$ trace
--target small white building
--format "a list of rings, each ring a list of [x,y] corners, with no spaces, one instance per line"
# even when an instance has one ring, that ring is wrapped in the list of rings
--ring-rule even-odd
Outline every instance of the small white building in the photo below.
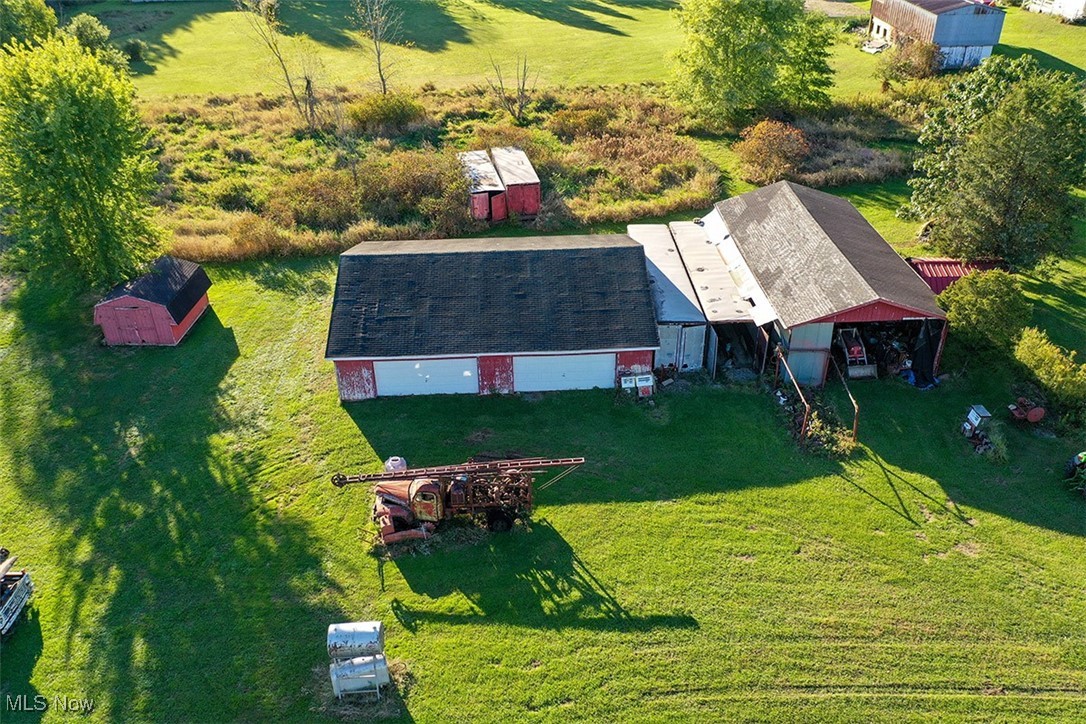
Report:
[[[1025,5],[1028,10],[1041,13],[1059,15],[1071,20],[1075,20],[1086,17],[1086,0],[1029,0]]]
[[[660,348],[656,356],[656,366],[661,367],[673,366],[681,372],[703,368],[706,349],[707,322],[671,232],[666,224],[641,224],[627,226],[627,235],[644,247],[649,281],[660,340]]]
[[[1005,16],[1003,10],[985,2],[966,0],[872,0],[869,30],[872,37],[896,44],[909,40],[932,43],[938,46],[943,57],[942,68],[949,69],[975,67],[992,54],[994,46],[998,44]]]

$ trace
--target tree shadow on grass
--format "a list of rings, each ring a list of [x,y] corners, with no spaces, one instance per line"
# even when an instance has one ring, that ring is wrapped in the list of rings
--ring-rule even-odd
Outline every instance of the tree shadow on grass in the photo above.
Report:
[[[280,292],[296,297],[325,298],[331,294],[334,283],[334,276],[338,263],[338,257],[316,257],[312,258],[281,259],[253,261],[221,266],[207,265],[215,270],[215,276],[224,280],[251,279],[264,289]]]
[[[1010,377],[978,368],[976,375],[946,383],[940,388],[925,393],[891,381],[852,386],[861,407],[860,440],[868,449],[866,470],[878,469],[878,474],[860,481],[857,469],[847,469],[840,477],[914,525],[920,525],[930,514],[970,526],[976,523],[962,507],[986,511],[1034,526],[1078,536],[1086,536],[1086,520],[1081,501],[1074,499],[1060,482],[1060,470],[1076,444],[1075,440],[1039,438],[1032,429],[1005,423],[1009,462],[998,464],[974,452],[959,430],[969,405],[983,402],[997,419],[1008,415],[1002,401],[1010,399]]]
[[[38,722],[43,718],[45,711],[27,711],[16,715],[7,702],[24,695],[27,709],[35,709],[41,692],[30,682],[30,675],[34,666],[40,658],[43,650],[43,637],[40,618],[32,596],[23,613],[21,618],[0,647],[0,672],[4,672],[0,686],[0,711],[5,712],[4,719],[19,717],[27,721]],[[28,571],[33,581],[34,572]]]
[[[618,399],[614,391],[604,390],[482,397],[453,395],[379,399],[343,406],[380,457],[404,456],[412,466],[460,463],[479,453],[517,451],[527,456],[557,457],[584,456],[588,462],[571,476],[541,493],[537,502],[548,505],[669,500],[754,487],[784,486],[841,470],[839,463],[798,453],[770,396],[750,391],[732,391],[703,387],[684,394],[659,394],[652,407]]]
[[[0,379],[0,428],[14,464],[11,479],[26,503],[26,515],[43,515],[50,530],[36,598],[52,607],[48,654],[54,660],[82,660],[80,677],[101,716],[113,719],[212,721],[240,713],[259,719],[305,716],[316,701],[301,685],[320,658],[324,627],[344,614],[317,601],[337,585],[325,576],[307,522],[268,507],[253,484],[266,460],[251,441],[261,434],[253,403],[235,396],[230,370],[240,353],[233,334],[210,309],[178,348],[112,349],[99,347],[87,305],[52,295],[42,285],[20,288],[7,304],[17,324]],[[38,653],[20,646],[4,658],[4,682],[29,681]],[[42,690],[49,697],[75,692]]]
[[[1013,59],[1028,55],[1034,58],[1043,68],[1060,71],[1075,76],[1079,81],[1086,80],[1086,70],[1062,60],[1043,51],[1030,48],[1000,44],[995,47],[995,53]]]
[[[397,567],[414,593],[432,599],[441,599],[455,592],[463,595],[475,609],[472,613],[458,614],[411,608],[396,599],[391,608],[398,621],[408,631],[416,631],[420,623],[455,624],[487,623],[550,630],[573,628],[601,631],[645,631],[660,628],[699,628],[696,619],[686,614],[631,615],[577,554],[557,530],[545,519],[538,519],[507,534],[493,534],[488,545],[448,552],[437,551],[426,556],[400,556],[390,564]]]
[[[646,9],[670,9],[679,6],[672,0],[483,0],[488,4],[506,9],[524,13],[542,19],[585,30],[615,35],[629,35],[623,31],[593,16],[602,16],[619,20],[632,20],[633,16],[623,12],[623,8]]]

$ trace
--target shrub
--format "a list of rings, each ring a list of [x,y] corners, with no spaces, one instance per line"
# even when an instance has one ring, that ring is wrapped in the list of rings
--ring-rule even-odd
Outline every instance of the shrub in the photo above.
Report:
[[[235,248],[235,258],[249,258],[274,255],[285,255],[290,249],[290,240],[288,235],[269,221],[257,215],[249,213],[238,218],[230,228],[228,234]]]
[[[236,211],[256,210],[260,208],[261,204],[251,183],[245,179],[236,177],[228,177],[208,186],[207,191],[209,199],[214,205],[225,210]]]
[[[942,65],[942,55],[937,45],[927,42],[914,41],[898,43],[883,55],[879,62],[877,76],[886,83],[895,82],[901,83],[911,80],[930,78],[938,74]]]
[[[807,157],[810,152],[810,147],[803,132],[791,125],[773,120],[764,120],[742,131],[742,140],[732,147],[741,160],[743,177],[750,182],[763,185],[776,182],[793,175],[798,167]]]
[[[1086,364],[1078,364],[1075,351],[1067,351],[1051,342],[1044,331],[1031,327],[1024,330],[1015,349],[1015,356],[1033,375],[1052,401],[1065,413],[1075,418],[1086,409]]]
[[[371,94],[350,105],[346,112],[348,120],[355,129],[365,133],[377,135],[394,135],[402,133],[414,124],[420,123],[427,116],[424,106],[407,94],[394,92],[386,94]]]
[[[578,110],[569,109],[556,111],[546,123],[546,128],[560,138],[570,140],[585,136],[601,136],[607,130],[610,114],[602,110],[596,109],[588,109]]]
[[[1032,315],[1032,306],[1024,296],[1017,280],[1011,275],[1001,270],[970,273],[950,286],[938,296],[938,303],[948,312],[948,320],[954,333],[965,346],[975,350],[993,349],[1007,351],[1011,349]]]
[[[356,187],[350,174],[343,172],[324,170],[322,171],[297,173],[287,177],[286,181],[275,189],[268,201],[267,207],[270,217],[283,226],[302,226],[317,230],[343,231],[361,216]]]
[[[124,41],[121,46],[122,52],[126,55],[130,62],[139,62],[144,60],[148,49],[148,45],[145,41],[135,38],[131,38]]]

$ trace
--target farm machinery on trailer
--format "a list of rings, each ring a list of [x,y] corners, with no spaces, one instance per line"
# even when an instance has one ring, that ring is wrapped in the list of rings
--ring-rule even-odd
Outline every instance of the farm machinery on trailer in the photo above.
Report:
[[[555,470],[560,471],[539,488],[549,487],[571,473],[585,462],[584,458],[523,458],[410,469],[400,458],[392,458],[381,473],[355,475],[335,474],[331,481],[336,487],[373,482],[376,499],[373,510],[373,519],[379,529],[381,541],[386,544],[429,537],[441,521],[460,516],[484,518],[490,531],[505,531],[510,529],[515,519],[530,515],[533,504],[533,485],[537,476]]]

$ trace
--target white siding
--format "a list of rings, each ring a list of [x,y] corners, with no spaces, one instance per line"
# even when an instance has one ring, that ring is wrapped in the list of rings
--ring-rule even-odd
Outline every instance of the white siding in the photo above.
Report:
[[[477,359],[473,358],[462,359],[439,359],[392,361],[374,361],[374,370],[378,396],[390,396],[465,393],[475,394],[479,392]]]
[[[683,327],[683,344],[681,369],[689,370],[702,369],[705,350],[706,326],[699,325]]]
[[[513,358],[515,390],[520,392],[544,391],[601,388],[613,388],[616,382],[616,356],[612,353],[598,354],[539,356],[522,356]]]
[[[657,365],[665,367],[671,365],[680,366],[681,342],[682,326],[673,324],[662,324],[657,326],[660,339],[660,348],[657,353],[656,360]]]

